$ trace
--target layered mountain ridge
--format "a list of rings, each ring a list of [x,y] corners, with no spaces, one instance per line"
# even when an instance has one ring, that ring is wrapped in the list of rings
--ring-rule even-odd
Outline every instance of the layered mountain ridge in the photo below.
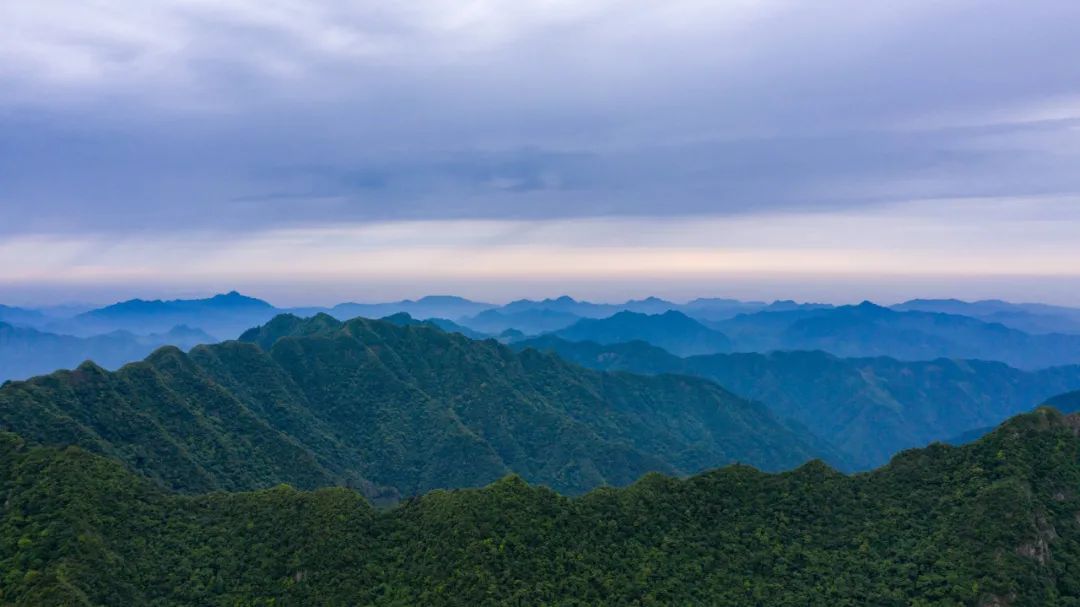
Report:
[[[653,377],[591,371],[538,352],[516,353],[493,340],[476,341],[429,326],[360,319],[344,323],[324,314],[307,319],[284,314],[230,342],[196,347],[188,353],[165,347],[144,360],[110,373],[93,364],[22,382],[10,382],[0,390],[0,428],[44,444],[75,444],[118,459],[166,487],[184,491],[255,489],[283,482],[306,488],[337,484],[356,486],[375,496],[411,495],[436,488],[483,485],[511,472],[565,492],[578,493],[603,484],[625,485],[648,471],[685,474],[737,461],[770,470],[787,469],[814,457],[825,457],[843,467],[846,460],[828,445],[776,418],[764,405],[741,399],[705,379],[668,375]]]
[[[172,345],[185,350],[202,343],[211,343],[218,340],[202,331],[185,325],[174,326],[164,332],[145,335],[137,335],[127,331],[118,330],[88,337],[55,334],[0,322],[0,383],[9,379],[20,379],[75,366],[90,358],[106,368],[116,368],[125,363],[145,357],[158,347]]]
[[[1060,393],[1080,388],[1080,365],[1029,371],[1013,368],[1002,363],[976,360],[940,359],[929,361],[903,361],[887,357],[842,358],[820,351],[791,351],[702,355],[682,358],[642,341],[617,344],[566,341],[553,335],[512,343],[512,348],[551,351],[570,361],[598,370],[620,370],[643,374],[674,373],[705,377],[743,396],[766,403],[775,414],[796,421],[846,453],[857,468],[866,469],[882,465],[897,451],[955,437],[969,430],[993,426]]]

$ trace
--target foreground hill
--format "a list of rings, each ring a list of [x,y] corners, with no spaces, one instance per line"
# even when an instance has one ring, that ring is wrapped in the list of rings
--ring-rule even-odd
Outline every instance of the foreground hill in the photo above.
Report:
[[[1059,367],[1035,371],[1023,371],[1001,363],[972,360],[901,361],[890,358],[840,358],[818,351],[724,354],[680,358],[643,342],[609,345],[574,343],[548,336],[513,344],[518,349],[532,348],[553,352],[575,363],[595,369],[631,371],[637,373],[680,373],[708,378],[745,397],[764,402],[778,415],[796,421],[845,452],[860,470],[881,465],[900,450],[949,439],[973,429],[991,427],[1062,392],[1080,388],[1080,366]]]
[[[904,453],[876,472],[846,478],[816,462],[789,473],[770,475],[738,465],[680,481],[653,474],[624,489],[602,489],[573,500],[509,477],[483,489],[432,493],[383,512],[372,509],[357,493],[341,488],[305,493],[284,486],[254,493],[181,496],[165,492],[113,462],[78,449],[31,448],[13,435],[0,435],[0,571],[0,602],[18,606],[87,605],[756,605],[841,606],[874,605],[1069,606],[1080,600],[1080,419],[1045,409],[1015,419],[977,443],[957,449],[940,445]]]
[[[131,361],[141,359],[163,345],[173,345],[185,350],[199,344],[218,341],[211,336],[199,330],[184,326],[176,326],[163,333],[144,335],[136,335],[126,331],[118,331],[84,338],[50,333],[0,322],[0,382],[10,379],[22,379],[64,368],[72,367],[90,358],[109,368],[114,368]]]
[[[568,327],[552,333],[557,337],[570,341],[589,341],[604,344],[622,343],[637,340],[644,341],[678,355],[703,354],[730,351],[732,343],[726,336],[677,311],[669,311],[662,314],[650,315],[626,311],[601,319],[583,319]]]
[[[187,491],[252,489],[284,482],[307,488],[337,484],[357,485],[373,496],[382,490],[407,496],[435,488],[483,485],[510,473],[575,494],[603,484],[624,485],[651,470],[681,475],[736,461],[771,470],[788,469],[816,456],[842,461],[829,447],[782,424],[763,405],[742,400],[709,381],[683,376],[650,377],[591,371],[535,351],[518,354],[492,340],[476,341],[429,326],[359,319],[343,323],[323,314],[306,320],[284,314],[233,342],[197,347],[188,354],[165,347],[144,360],[109,373],[94,364],[0,387],[0,427],[39,443],[80,446],[116,458],[166,487]]]
[[[906,360],[928,360],[938,358],[955,358],[997,360],[1022,369],[1033,369],[1070,364],[1080,364],[1080,335],[1053,334],[1033,335],[1001,325],[959,315],[917,311],[898,311],[865,302],[857,306],[846,306],[830,309],[803,309],[786,312],[765,312],[742,315],[712,325],[733,339],[736,351],[823,350],[842,357],[888,356]]]

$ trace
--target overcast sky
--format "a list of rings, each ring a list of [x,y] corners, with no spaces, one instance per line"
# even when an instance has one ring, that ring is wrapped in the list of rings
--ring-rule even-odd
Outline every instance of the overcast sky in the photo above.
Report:
[[[1080,303],[1080,2],[1045,0],[626,1],[564,0],[370,2],[335,0],[8,0],[0,12],[0,302],[25,303],[193,295],[238,288],[283,304],[386,299],[448,291],[494,301],[566,293],[600,300],[657,295],[893,301],[916,296],[990,297]]]

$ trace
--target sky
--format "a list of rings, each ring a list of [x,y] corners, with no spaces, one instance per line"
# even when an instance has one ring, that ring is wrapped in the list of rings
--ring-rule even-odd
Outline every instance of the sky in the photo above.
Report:
[[[0,303],[108,302],[130,297],[195,296],[236,289],[286,305],[385,300],[448,292],[491,301],[564,294],[609,301],[649,295],[890,302],[915,297],[1001,298],[1080,305],[1080,36],[1080,3],[1069,0],[745,1],[477,0],[399,2],[270,0],[11,0],[0,7]]]

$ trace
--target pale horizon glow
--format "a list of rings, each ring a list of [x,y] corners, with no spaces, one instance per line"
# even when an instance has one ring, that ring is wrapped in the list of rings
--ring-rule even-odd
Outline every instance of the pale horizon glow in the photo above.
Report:
[[[117,235],[27,235],[0,242],[0,283],[18,293],[49,292],[49,283],[90,291],[103,284],[149,291],[197,292],[200,284],[231,290],[236,285],[277,285],[268,291],[291,305],[339,303],[330,294],[345,293],[340,285],[363,284],[355,293],[368,301],[420,296],[440,290],[500,302],[538,292],[537,285],[549,285],[542,297],[563,294],[558,285],[593,285],[584,291],[605,300],[603,285],[635,286],[637,296],[679,293],[689,297],[717,295],[714,283],[729,283],[737,293],[775,293],[774,298],[792,297],[778,288],[783,284],[818,280],[836,285],[828,303],[852,302],[890,292],[899,300],[926,295],[913,289],[905,298],[903,284],[1004,283],[1018,278],[1055,280],[1074,286],[1080,278],[1080,241],[1061,215],[1080,213],[1080,206],[1072,199],[919,201],[876,208],[873,212],[772,213],[765,215],[721,217],[588,218],[526,221],[500,220],[398,221],[299,227],[234,234],[209,232]],[[983,210],[976,230],[965,219],[977,207]],[[1021,248],[1001,249],[1000,238],[1020,239]],[[1080,298],[1048,297],[1061,304],[1080,304]]]

